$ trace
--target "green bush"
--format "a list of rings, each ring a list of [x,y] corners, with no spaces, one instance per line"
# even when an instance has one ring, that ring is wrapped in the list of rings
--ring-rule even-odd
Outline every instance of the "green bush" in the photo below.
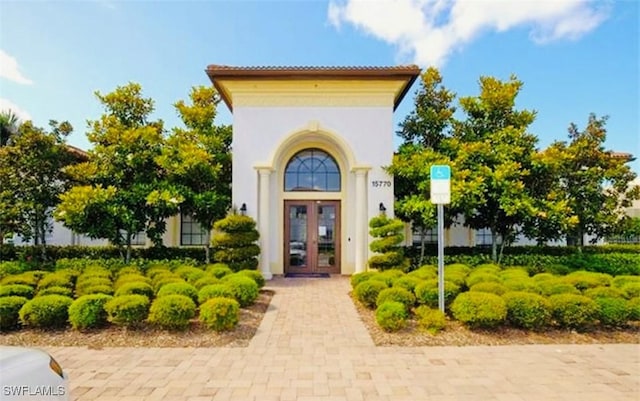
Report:
[[[437,278],[437,267],[430,265],[424,265],[419,268],[407,273],[407,277],[408,276],[412,278],[416,278],[422,280]]]
[[[31,287],[36,287],[38,283],[42,278],[50,273],[45,271],[36,270],[32,271],[27,271],[19,274],[6,276],[0,282],[1,285],[19,284],[33,286]]]
[[[107,302],[105,305],[105,309],[108,315],[107,320],[117,325],[131,327],[136,326],[142,323],[147,317],[149,310],[150,301],[145,295],[133,294],[131,295],[124,295],[115,297]]]
[[[414,290],[418,303],[426,305],[435,308],[439,308],[439,302],[438,279],[432,279],[430,280],[426,280],[418,285]],[[444,297],[445,307],[449,306],[460,292],[461,290],[458,285],[445,279],[444,284]]]
[[[628,298],[640,297],[640,282],[630,282],[621,286],[621,289],[625,294]]]
[[[417,285],[423,281],[416,277],[407,275],[396,279],[393,283],[393,288],[403,288],[407,290],[412,293]]]
[[[130,282],[125,282],[119,286],[115,292],[116,297],[127,295],[137,294],[146,296],[147,298],[152,299],[154,295],[154,291],[150,284],[144,282],[128,281]]]
[[[111,280],[105,277],[93,277],[84,279],[79,278],[76,284],[75,293],[77,297],[97,292],[109,294],[113,294],[113,288]],[[96,292],[95,288],[99,288],[100,290]]]
[[[61,295],[69,297],[73,297],[73,292],[70,288],[66,287],[56,286],[50,286],[52,287],[48,287],[40,289],[36,294],[36,296],[53,295]]]
[[[509,291],[520,292],[530,292],[539,294],[542,292],[541,285],[543,285],[531,278],[528,277],[524,278],[512,278],[503,280],[503,284]]]
[[[388,301],[377,307],[375,315],[377,324],[384,330],[390,332],[397,331],[405,327],[408,315],[405,307],[402,303],[393,301]]]
[[[527,269],[520,267],[512,267],[501,270],[498,274],[501,280],[522,279],[529,279],[530,277]]]
[[[4,279],[6,276],[15,275],[19,274],[25,270],[25,266],[21,265],[21,263],[14,261],[5,261],[0,263],[0,279]],[[8,258],[4,257],[1,251],[6,248],[2,245],[0,245],[0,260],[8,260]],[[1,280],[0,283],[4,284]]]
[[[195,302],[197,302],[198,298],[198,290],[192,285],[185,282],[177,282],[173,283],[169,283],[160,288],[157,294],[157,298],[165,296],[177,294],[187,296]]]
[[[466,292],[458,295],[452,303],[451,308],[454,317],[461,322],[473,328],[489,328],[497,326],[503,323],[507,315],[507,309],[505,301],[499,296],[494,294],[479,292]]]
[[[114,288],[116,291],[121,287],[126,284],[133,282],[142,282],[151,285],[151,279],[142,275],[138,273],[132,274],[125,274],[118,276],[114,284]]]
[[[208,285],[220,284],[221,280],[212,275],[208,276],[210,275],[206,275],[196,281],[193,285],[199,290]]]
[[[242,270],[235,274],[238,274],[244,276],[246,276],[254,280],[260,289],[261,288],[265,286],[266,282],[261,272],[260,272],[256,270]]]
[[[68,311],[69,317],[69,321],[74,329],[79,330],[101,327],[107,323],[107,313],[105,310],[105,304],[114,297],[104,294],[91,294],[79,297],[70,305]]]
[[[540,283],[556,280],[557,276],[551,273],[545,272],[544,273],[540,273],[536,274],[532,277],[533,281]]]
[[[400,220],[396,218],[391,218],[383,214],[370,218],[369,225],[370,229],[369,234],[375,239],[369,244],[369,249],[375,254],[368,259],[368,267],[382,271],[391,269],[406,270],[410,264],[410,259],[404,256],[404,249],[400,244],[404,239],[404,223]]]
[[[28,298],[16,296],[5,296],[0,298],[0,331],[13,329],[19,327],[19,312],[25,303],[29,302]]]
[[[133,265],[128,265],[118,269],[116,276],[117,280],[124,276],[131,275],[142,275],[143,273],[141,269],[137,266]]]
[[[80,296],[94,294],[100,294],[113,295],[114,293],[113,287],[110,285],[93,285],[95,286],[85,287],[81,293],[76,292],[76,296]]]
[[[595,323],[598,317],[599,309],[595,301],[583,295],[567,294],[560,294],[549,297],[551,307],[552,317],[557,325],[564,328],[582,329]]]
[[[182,266],[177,269],[173,272],[189,283],[193,283],[204,276],[205,272],[201,269],[191,266]]]
[[[230,287],[224,283],[219,283],[217,284],[209,285],[202,287],[198,293],[198,300],[199,304],[203,304],[210,299],[215,298],[230,298],[235,300],[234,294]]]
[[[625,292],[619,289],[612,287],[594,287],[596,288],[591,288],[584,291],[583,295],[593,299],[600,298],[625,298],[627,297]]]
[[[631,311],[626,300],[622,298],[599,297],[595,299],[595,301],[598,307],[598,319],[601,325],[608,327],[620,327],[626,325],[630,319]]]
[[[513,326],[526,329],[537,330],[545,327],[550,323],[551,315],[551,307],[549,301],[544,297],[540,295],[528,292],[507,292],[502,297],[505,302],[507,309],[507,322]]]
[[[224,280],[225,284],[229,287],[233,294],[235,299],[238,301],[241,307],[246,307],[252,305],[259,295],[259,288],[255,281],[248,277],[236,276],[230,277]]]
[[[377,274],[377,272],[373,271],[366,271],[362,272],[356,273],[350,276],[350,283],[353,290],[360,283],[369,279],[373,276]]]
[[[149,311],[148,321],[153,324],[167,329],[178,330],[183,330],[187,328],[190,320],[196,315],[196,306],[192,299],[184,295],[172,294],[156,298],[153,302]]]
[[[387,288],[381,291],[378,295],[376,299],[376,305],[379,306],[388,301],[394,301],[402,303],[408,311],[416,302],[416,298],[412,292],[403,288],[395,287]]]
[[[211,274],[215,277],[220,279],[227,275],[233,274],[233,270],[226,264],[222,263],[216,263],[208,266],[207,265],[206,272]]]
[[[68,318],[68,309],[73,301],[72,298],[60,295],[46,295],[44,296],[36,297],[23,305],[19,312],[20,320],[24,326],[28,326],[42,328],[60,328],[66,325]]]
[[[509,290],[502,284],[497,282],[481,282],[472,286],[468,291],[473,291],[491,293],[497,295],[502,295]]]
[[[153,280],[153,284],[154,292],[157,294],[160,290],[163,287],[168,284],[175,283],[186,283],[183,279],[176,275],[165,275],[161,276],[156,276],[156,279]]]
[[[146,276],[150,278],[151,280],[155,280],[158,276],[167,275],[171,275],[171,276],[175,275],[169,268],[168,266],[164,265],[156,265],[152,267],[150,267],[147,271]]]
[[[69,271],[60,271],[44,276],[38,283],[37,289],[47,288],[53,286],[73,288],[75,281],[75,276]]]
[[[614,277],[611,282],[611,286],[618,288],[622,288],[625,285],[629,283],[640,283],[640,276],[634,275],[620,275]]]
[[[106,278],[110,280],[112,275],[111,271],[100,265],[90,265],[81,270],[82,272],[78,279],[79,280],[85,277],[88,278],[94,278],[99,277]]]
[[[484,271],[474,271],[468,275],[465,282],[467,287],[469,288],[476,284],[483,282],[493,282],[500,283],[501,281],[497,274]],[[445,277],[446,279],[446,274]]]
[[[362,282],[355,287],[354,291],[354,295],[358,301],[364,305],[369,308],[374,308],[376,304],[377,297],[380,292],[388,287],[386,283],[382,281],[376,280],[368,280]]]
[[[446,327],[446,318],[445,314],[438,309],[431,308],[425,305],[422,305],[415,309],[415,313],[417,320],[417,324],[419,328],[428,332],[435,335]]]
[[[396,280],[406,275],[403,271],[396,269],[390,269],[378,272],[374,275],[368,280],[374,280],[383,282],[388,286],[386,287],[391,287]]]
[[[593,288],[601,286],[608,286],[611,284],[612,278],[611,276],[607,274],[588,271],[575,271],[563,277],[563,281],[572,285],[581,291],[585,290],[589,288]]]
[[[256,229],[256,222],[249,216],[234,214],[229,214],[227,217],[214,223],[214,232],[212,243],[214,252],[213,256],[214,260],[225,264],[234,271],[247,270],[255,270],[258,265],[258,259],[257,257],[260,253],[260,248],[256,243],[259,238],[259,233]]]
[[[218,331],[232,330],[237,325],[239,318],[239,303],[233,299],[222,297],[210,299],[200,306],[199,320],[209,328]]]
[[[34,288],[28,285],[18,284],[11,284],[7,285],[0,285],[0,297],[13,296],[25,297],[29,299],[33,298],[34,292]]]
[[[628,300],[627,305],[628,306],[630,315],[629,316],[629,320],[634,321],[640,321],[640,297],[635,297]]]
[[[549,296],[563,294],[572,294],[579,295],[582,293],[570,283],[563,282],[559,280],[549,280],[542,283],[540,287],[541,294],[545,296]]]
[[[445,280],[453,283],[462,288],[466,285],[466,280],[471,271],[471,268],[465,264],[456,263],[454,264],[446,265],[444,269],[444,276]]]

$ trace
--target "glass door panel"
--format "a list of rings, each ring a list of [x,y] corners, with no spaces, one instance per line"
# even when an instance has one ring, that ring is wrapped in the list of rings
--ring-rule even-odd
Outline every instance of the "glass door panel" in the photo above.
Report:
[[[317,205],[316,213],[317,219],[317,241],[316,245],[317,261],[318,268],[330,268],[335,266],[336,256],[336,207],[333,205],[326,205],[322,203]]]
[[[308,233],[308,210],[307,205],[289,205],[288,217],[289,227],[288,237],[289,239],[288,245],[289,265],[293,271],[301,271],[305,270],[309,267],[307,235]]]

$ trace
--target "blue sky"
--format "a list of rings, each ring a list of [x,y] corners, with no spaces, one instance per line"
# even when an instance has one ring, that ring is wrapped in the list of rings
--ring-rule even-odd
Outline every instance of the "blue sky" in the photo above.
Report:
[[[103,111],[92,93],[96,90],[106,93],[130,81],[141,83],[145,94],[156,101],[155,117],[164,119],[166,129],[180,124],[172,104],[187,97],[192,85],[211,85],[203,70],[208,64],[249,65],[390,65],[416,63],[422,67],[434,65],[440,69],[446,86],[461,96],[478,95],[478,78],[484,74],[506,79],[513,73],[525,83],[516,106],[537,110],[537,119],[530,130],[540,138],[539,147],[567,138],[567,127],[571,121],[583,128],[590,112],[609,116],[607,147],[640,155],[639,5],[637,1],[595,2],[572,0],[508,2],[504,1],[410,0],[360,2],[356,0],[306,1],[212,1],[156,2],[106,0],[89,2],[55,1],[0,1],[0,109],[8,108],[44,127],[49,119],[70,120],[75,130],[68,142],[84,149],[91,147],[86,138],[86,121],[98,118]],[[415,86],[395,114],[399,123],[411,109]],[[231,123],[229,111],[221,103],[218,121]],[[640,174],[640,160],[632,165]]]

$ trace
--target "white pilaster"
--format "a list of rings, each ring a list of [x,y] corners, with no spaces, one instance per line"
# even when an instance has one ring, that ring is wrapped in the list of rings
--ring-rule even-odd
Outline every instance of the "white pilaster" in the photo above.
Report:
[[[270,182],[271,168],[258,168],[259,178],[259,204],[258,225],[258,229],[260,233],[260,245],[261,249],[260,262],[260,270],[263,276],[266,280],[270,280],[273,276],[270,269],[270,195]]]
[[[367,197],[367,188],[366,183],[368,167],[357,167],[353,169],[356,176],[356,189],[355,200],[356,204],[355,211],[355,273],[366,271],[367,260],[366,260],[368,240],[367,221],[367,212],[368,208]]]

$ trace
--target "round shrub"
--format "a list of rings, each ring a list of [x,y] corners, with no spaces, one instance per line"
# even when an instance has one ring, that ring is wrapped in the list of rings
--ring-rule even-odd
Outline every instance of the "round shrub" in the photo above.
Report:
[[[412,293],[417,285],[423,281],[416,277],[407,275],[396,279],[393,283],[393,288],[403,288],[407,290]]]
[[[616,276],[612,279],[611,286],[621,289],[623,286],[629,283],[640,283],[640,276],[628,275],[618,275],[620,276]]]
[[[559,281],[560,280],[550,280],[543,282],[540,287],[541,294],[545,296],[549,296],[563,294],[571,294],[580,295],[580,291],[571,284]]]
[[[436,334],[442,330],[446,327],[446,318],[445,314],[438,309],[431,308],[425,305],[422,305],[415,309],[415,313],[417,320],[417,324],[419,328],[428,332],[432,334]]]
[[[390,332],[397,331],[405,327],[408,315],[405,307],[402,303],[393,301],[388,301],[377,307],[375,315],[377,324],[384,330]]]
[[[389,287],[391,287],[394,281],[399,278],[404,276],[406,274],[402,270],[396,269],[391,269],[379,272],[368,279],[373,280],[380,281],[384,283]]]
[[[111,277],[111,272],[107,269],[101,266],[89,266],[84,269],[78,278],[78,281],[84,277],[93,277],[91,278],[100,277],[110,279]]]
[[[42,278],[38,283],[37,289],[41,289],[55,286],[73,288],[74,284],[74,275],[67,273],[63,273],[61,271],[52,273]]]
[[[355,287],[354,291],[354,295],[358,301],[364,305],[369,308],[373,308],[376,304],[377,297],[380,292],[388,287],[386,283],[382,281],[376,280],[368,280],[362,282]]]
[[[620,288],[625,294],[628,298],[640,297],[640,282],[629,282],[627,283],[622,285]]]
[[[215,277],[217,278],[221,278],[225,276],[233,273],[233,270],[227,265],[223,263],[216,263],[206,267],[206,272],[211,274]]]
[[[407,274],[408,277],[415,278],[422,280],[437,278],[437,267],[430,265],[424,265],[419,268],[408,273]]]
[[[628,306],[630,315],[629,316],[629,320],[634,321],[640,321],[640,297],[635,297],[628,300],[627,305]]]
[[[181,266],[173,272],[189,283],[193,283],[205,275],[205,272],[201,269],[191,266]]]
[[[53,287],[48,287],[38,290],[36,296],[53,295],[61,295],[69,297],[73,297],[73,292],[70,288],[66,287],[56,286],[51,286]]]
[[[542,328],[549,324],[551,316],[551,309],[549,301],[541,295],[527,292],[509,292],[503,295],[507,310],[507,322],[513,326],[526,329],[537,330]]]
[[[167,274],[171,275],[174,273],[168,268],[170,267],[166,266],[162,265],[163,266],[156,266],[149,268],[149,269],[146,274],[150,279],[154,280],[158,276]]]
[[[162,276],[161,278],[155,279],[153,280],[153,284],[154,292],[157,293],[159,292],[161,288],[168,284],[175,283],[187,283],[177,275],[170,275],[168,276]]]
[[[154,295],[154,291],[150,284],[143,282],[132,281],[130,282],[126,282],[119,286],[115,292],[115,297],[126,295],[136,294],[143,295],[150,299],[152,299]]]
[[[196,315],[196,306],[192,299],[185,295],[173,294],[169,294],[155,299],[153,302],[149,311],[148,321],[151,323],[167,329],[178,330],[182,330],[187,328],[190,320]]]
[[[499,265],[492,263],[486,263],[478,265],[473,269],[473,272],[481,272],[485,273],[496,274],[496,275],[500,273],[501,269]]]
[[[108,301],[104,307],[107,312],[108,318],[107,316],[108,321],[118,325],[130,327],[138,325],[146,319],[149,311],[150,300],[145,295],[133,294],[131,295],[124,295],[115,297]]]
[[[235,276],[227,279],[225,283],[230,289],[234,297],[239,303],[241,307],[246,307],[252,305],[259,295],[259,288],[255,281],[248,277],[239,276]]]
[[[260,289],[261,288],[265,286],[266,282],[261,272],[260,272],[256,270],[242,270],[237,273],[236,274],[248,277],[254,280]]]
[[[15,296],[27,298],[29,299],[33,297],[34,293],[34,290],[32,286],[22,284],[11,284],[5,285],[0,286],[0,297]]]
[[[472,286],[468,291],[473,291],[490,293],[498,295],[502,295],[509,290],[503,285],[497,282],[481,282]]]
[[[529,275],[528,271],[524,268],[518,267],[510,267],[512,268],[507,268],[499,272],[498,275],[501,280],[520,279],[528,279]]]
[[[466,292],[458,295],[452,303],[451,308],[454,317],[461,322],[473,328],[489,328],[497,326],[504,322],[507,315],[507,310],[505,301],[499,296],[494,294],[479,292]]]
[[[92,292],[88,291],[89,288],[93,288],[98,287],[102,290],[108,288],[105,293],[109,293],[113,294],[113,289],[111,280],[107,278],[103,277],[93,277],[85,279],[78,279],[76,284],[75,293],[77,297],[96,292]]]
[[[350,276],[350,283],[353,290],[359,284],[369,279],[376,274],[377,274],[377,272],[371,271],[366,271],[362,272],[356,273]]]
[[[438,279],[431,279],[423,282],[416,286],[414,290],[418,303],[426,305],[435,308],[439,308],[439,300]],[[444,284],[444,297],[445,307],[449,306],[460,292],[460,287],[454,283],[445,279]]]
[[[499,277],[494,273],[483,271],[474,271],[468,275],[465,281],[467,287],[469,288],[476,284],[483,282],[495,282],[500,283],[501,281]]]
[[[601,325],[608,327],[620,327],[625,325],[629,320],[631,313],[631,311],[626,300],[622,298],[597,297],[595,300],[599,310],[598,315],[598,319]]]
[[[94,294],[102,294],[113,295],[114,293],[113,287],[110,285],[93,285],[95,286],[85,287],[81,294],[76,293],[76,296],[80,296]]]
[[[233,299],[222,297],[210,299],[200,306],[199,320],[204,323],[207,327],[216,331],[232,330],[237,324],[239,319],[239,303]]]
[[[445,277],[449,274],[457,274],[461,275],[465,277],[470,273],[472,269],[467,265],[459,263],[455,263],[453,264],[449,264],[444,267],[445,271]]]
[[[619,289],[612,287],[597,287],[585,290],[583,294],[588,297],[593,299],[602,298],[626,298],[625,292]]]
[[[560,294],[549,297],[551,308],[552,317],[558,326],[565,328],[581,329],[596,322],[599,312],[599,308],[595,301],[583,295],[569,294]]]
[[[402,303],[408,311],[416,302],[416,298],[412,292],[403,288],[397,287],[393,287],[381,290],[376,299],[376,305],[379,306],[388,301],[393,301]]]
[[[8,276],[3,278],[0,282],[1,285],[8,285],[17,284],[26,285],[34,287],[38,284],[39,280],[45,275],[49,272],[40,272],[43,274],[37,274],[36,271],[30,271]]]
[[[537,282],[539,283],[544,282],[551,280],[558,279],[556,278],[558,277],[551,273],[546,272],[542,273],[539,273],[533,276],[532,279]]]
[[[107,313],[105,310],[105,304],[114,297],[110,295],[102,294],[92,294],[79,297],[70,305],[68,310],[69,316],[69,321],[74,329],[79,330],[84,330],[90,328],[95,328],[103,326],[107,323]]]
[[[61,295],[46,295],[34,298],[23,305],[19,313],[20,319],[23,325],[41,328],[57,328],[66,326],[68,318],[68,309],[74,299]]]
[[[215,298],[228,298],[235,299],[234,293],[229,286],[223,283],[219,283],[217,284],[209,285],[202,287],[198,293],[198,300],[199,304],[203,304],[210,299]]]
[[[29,302],[28,298],[16,296],[5,296],[0,298],[0,330],[10,330],[19,327],[19,312],[25,303]]]
[[[130,275],[142,275],[142,271],[138,267],[133,265],[129,265],[121,268],[118,270],[116,275],[118,279],[119,278],[123,276]]]
[[[542,291],[541,284],[528,277],[524,278],[518,278],[504,279],[503,284],[509,291],[520,292],[528,292],[540,294]]]
[[[127,274],[123,275],[120,275],[116,280],[113,287],[117,290],[122,286],[128,283],[135,282],[141,282],[146,283],[150,285],[151,283],[151,279],[140,274]]]
[[[563,281],[572,285],[581,291],[585,290],[589,288],[593,288],[601,286],[609,286],[612,280],[612,276],[608,274],[595,272],[585,271],[576,271],[566,275],[562,279]]]
[[[221,283],[221,280],[217,278],[212,275],[206,275],[196,281],[193,285],[199,290],[208,285],[218,284]]]
[[[176,282],[174,283],[169,283],[160,288],[157,294],[157,297],[161,297],[169,295],[177,294],[186,296],[190,298],[195,302],[198,300],[198,290],[192,285],[185,282]]]

